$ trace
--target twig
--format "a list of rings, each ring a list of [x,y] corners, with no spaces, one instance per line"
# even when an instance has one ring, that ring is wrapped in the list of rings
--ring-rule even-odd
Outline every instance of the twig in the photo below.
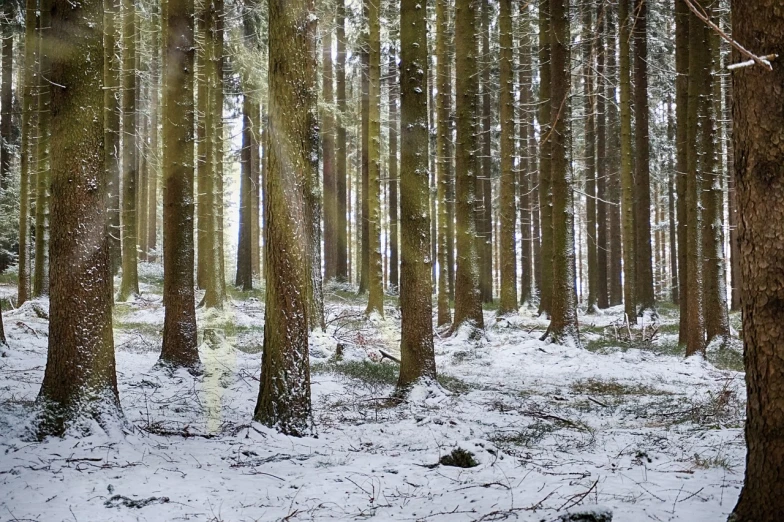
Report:
[[[693,4],[691,0],[684,0],[685,3],[695,15],[734,47],[742,54],[750,58],[752,62],[756,63],[766,68],[771,71],[773,70],[770,61],[778,57],[777,55],[769,55],[765,57],[760,57],[750,52],[720,29],[717,25],[710,20],[710,18],[700,6],[700,10]],[[735,65],[741,66],[739,63]]]
[[[379,349],[379,353],[380,353],[382,357],[381,361],[385,358],[387,358],[399,364],[401,364],[401,360],[382,349]]]
[[[608,404],[606,404],[590,396],[586,397],[591,401],[603,407],[609,407]]]
[[[599,479],[597,476],[597,478],[589,489],[582,493],[571,496],[566,502],[565,502],[555,511],[559,511],[569,504],[569,508],[577,505],[595,489],[598,483]]]

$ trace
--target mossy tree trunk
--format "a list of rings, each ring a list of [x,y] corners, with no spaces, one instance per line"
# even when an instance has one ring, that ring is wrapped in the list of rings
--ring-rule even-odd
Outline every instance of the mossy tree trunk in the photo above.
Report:
[[[455,0],[455,68],[460,72],[456,77],[456,131],[455,157],[456,245],[457,251],[455,283],[455,305],[453,330],[470,321],[474,327],[483,329],[482,296],[480,290],[478,254],[479,242],[477,236],[476,214],[474,208],[479,164],[477,158],[476,112],[478,93],[476,36],[476,15],[477,3],[471,0]]]
[[[316,96],[316,23],[313,0],[271,0],[268,5],[269,49],[269,150],[267,168],[265,217],[268,246],[265,250],[267,274],[265,321],[260,391],[254,414],[255,420],[293,436],[309,435],[313,430],[311,405],[308,345],[309,322],[308,283],[309,277],[309,245],[301,239],[309,237],[307,218],[308,199],[305,190],[309,178],[316,178],[318,170],[317,158],[318,142]]]
[[[38,399],[40,410],[37,436],[63,436],[71,428],[90,430],[94,422],[105,428],[116,422],[121,413],[117,387],[112,327],[112,282],[106,214],[108,201],[107,180],[103,151],[103,75],[102,60],[85,61],[84,56],[103,57],[103,6],[101,0],[88,0],[75,4],[67,0],[52,0],[50,5],[51,25],[44,47],[51,58],[50,79],[54,87],[51,99],[51,153],[52,199],[49,346],[45,373]]]
[[[431,253],[428,165],[429,155],[427,75],[428,67],[426,10],[417,8],[418,0],[400,0],[401,78],[401,127],[407,131],[402,133],[401,154],[401,277],[400,305],[402,317],[401,326],[401,365],[397,390],[404,392],[412,385],[421,380],[436,381],[436,371],[432,327],[432,306],[430,278],[432,260]]]
[[[164,35],[163,44],[164,48],[163,121],[163,229],[164,275],[163,303],[165,308],[162,352],[160,358],[162,364],[194,368],[199,365],[194,294],[194,244],[193,233],[194,211],[194,103],[193,80],[195,46],[194,31],[194,0],[162,0]]]

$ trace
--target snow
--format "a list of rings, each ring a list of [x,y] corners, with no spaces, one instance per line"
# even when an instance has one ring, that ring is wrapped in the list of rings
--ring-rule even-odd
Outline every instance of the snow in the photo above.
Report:
[[[394,365],[378,361],[378,348],[398,353],[400,313],[388,300],[384,316],[362,321],[363,299],[328,299],[327,331],[311,334],[312,392],[317,438],[291,438],[251,421],[260,381],[263,304],[256,299],[237,300],[222,313],[199,310],[200,342],[203,327],[216,329],[199,347],[205,375],[155,370],[164,315],[159,295],[145,293],[117,312],[115,335],[119,391],[126,418],[122,437],[107,435],[28,442],[24,429],[46,365],[47,321],[29,305],[3,314],[9,343],[0,362],[0,520],[155,521],[184,520],[349,520],[354,519],[448,521],[498,520],[553,521],[572,512],[613,513],[614,520],[711,521],[725,519],[735,504],[742,482],[745,453],[742,429],[745,395],[742,373],[720,369],[698,358],[686,360],[665,350],[673,334],[663,333],[653,346],[577,349],[538,341],[548,323],[524,308],[520,315],[496,321],[493,312],[486,312],[487,334],[477,338],[467,326],[449,338],[434,338],[440,382],[415,385],[405,403],[391,400],[395,381],[353,378],[341,364]],[[616,307],[599,315],[581,315],[584,345],[606,338],[623,311]],[[436,464],[456,447],[472,452],[479,466],[464,469]],[[336,340],[346,344],[342,362],[334,362]],[[662,313],[664,326],[675,320]]]

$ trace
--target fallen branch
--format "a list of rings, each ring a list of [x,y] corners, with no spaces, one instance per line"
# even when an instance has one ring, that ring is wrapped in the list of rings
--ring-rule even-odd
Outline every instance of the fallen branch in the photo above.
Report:
[[[585,499],[596,487],[600,478],[597,478],[589,489],[584,492],[574,495],[568,498],[566,502],[559,507],[556,511],[560,511],[562,509],[566,507],[568,509],[577,505]]]
[[[383,361],[384,358],[387,358],[399,364],[401,364],[401,360],[396,357],[385,351],[386,350],[379,349],[379,353],[380,353],[382,357],[381,360]]]

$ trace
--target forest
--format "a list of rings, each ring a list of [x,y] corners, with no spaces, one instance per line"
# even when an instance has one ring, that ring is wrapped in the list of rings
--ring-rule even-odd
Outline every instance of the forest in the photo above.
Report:
[[[0,521],[357,520],[589,522],[668,521],[782,522],[784,516],[784,13],[779,0],[13,0],[0,2]]]

